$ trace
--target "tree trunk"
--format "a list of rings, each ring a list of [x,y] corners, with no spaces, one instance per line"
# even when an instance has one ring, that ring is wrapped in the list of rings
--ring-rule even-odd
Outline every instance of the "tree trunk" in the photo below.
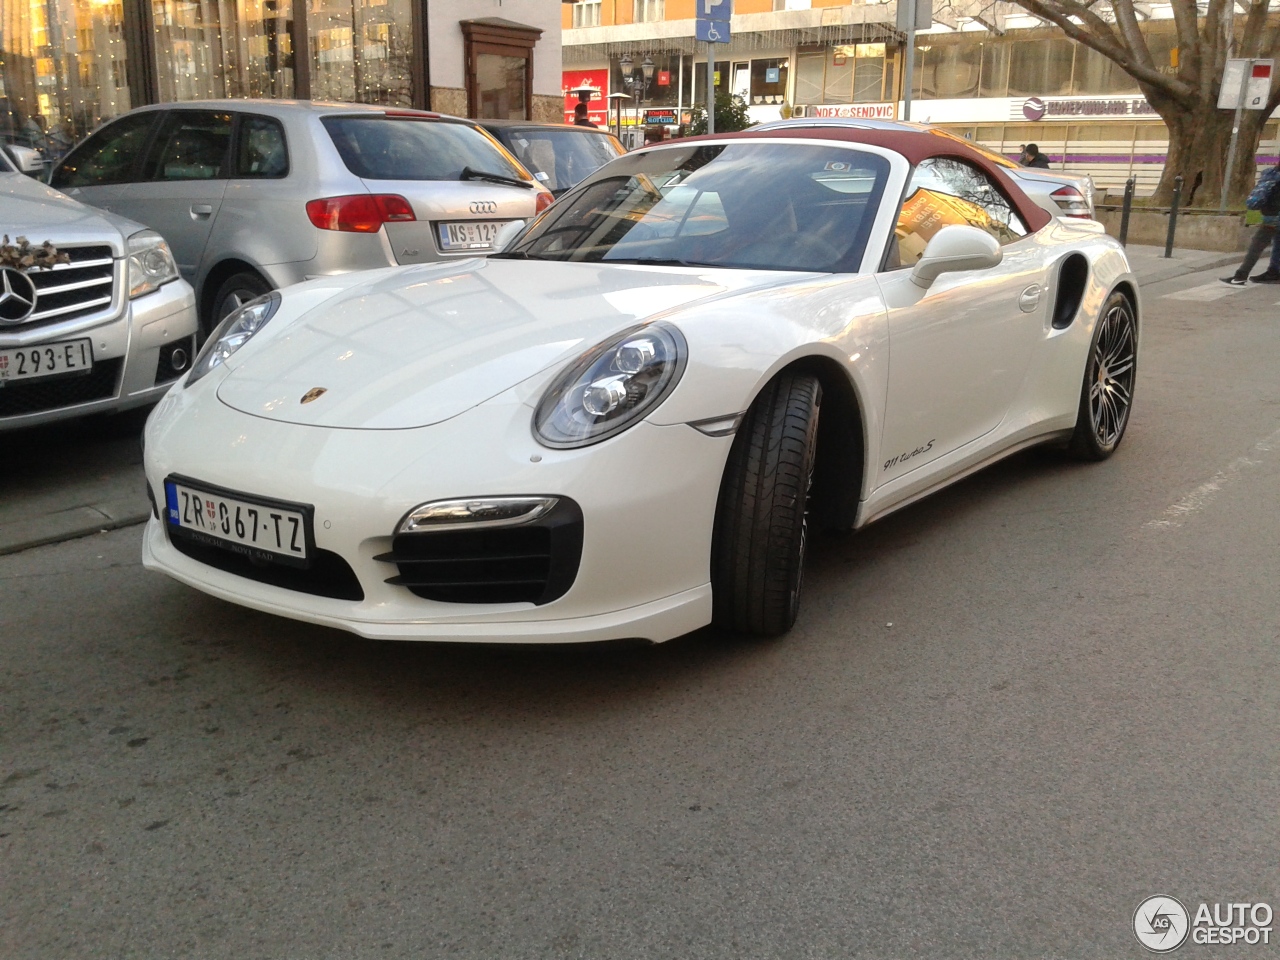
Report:
[[[1159,205],[1171,204],[1175,177],[1181,175],[1184,179],[1181,205],[1214,208],[1219,206],[1235,111],[1217,109],[1216,103],[1200,103],[1191,113],[1165,95],[1153,90],[1146,90],[1148,102],[1164,120],[1168,129],[1169,149],[1161,180],[1153,199]],[[1228,198],[1228,209],[1240,210],[1256,179],[1256,155],[1266,111],[1244,110],[1242,118]]]

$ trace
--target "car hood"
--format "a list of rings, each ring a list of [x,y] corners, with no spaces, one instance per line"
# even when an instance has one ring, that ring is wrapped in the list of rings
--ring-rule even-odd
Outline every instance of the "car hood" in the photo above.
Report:
[[[12,241],[22,235],[36,245],[48,239],[57,245],[110,242],[115,256],[124,255],[123,237],[115,219],[104,213],[77,201],[25,175],[14,173],[0,173],[0,233],[8,234]]]
[[[221,401],[244,413],[289,423],[347,429],[407,429],[445,421],[545,370],[557,369],[610,334],[697,302],[794,280],[795,273],[488,259],[383,271],[341,290],[275,330],[228,363],[232,369],[217,388]],[[306,298],[305,287],[288,293],[280,311],[288,313],[291,296]]]

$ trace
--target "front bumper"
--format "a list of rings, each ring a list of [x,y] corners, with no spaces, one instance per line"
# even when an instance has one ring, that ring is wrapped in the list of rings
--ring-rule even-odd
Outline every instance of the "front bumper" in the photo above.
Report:
[[[115,413],[155,402],[168,390],[178,375],[167,374],[162,359],[178,341],[189,340],[192,351],[197,324],[194,292],[188,283],[178,279],[137,300],[126,300],[124,308],[115,318],[83,324],[75,322],[41,328],[34,339],[28,334],[10,336],[13,345],[30,346],[86,337],[92,339],[96,379],[92,384],[80,382],[76,377],[59,377],[0,386],[0,432],[96,413]],[[5,404],[7,390],[29,389],[25,384],[40,384],[41,397],[15,403],[15,393],[8,394],[9,404]],[[0,346],[12,345],[0,334]]]
[[[316,549],[339,554],[353,569],[365,597],[357,601],[302,593],[215,568],[175,549],[160,517],[151,519],[144,538],[143,564],[212,595],[260,610],[381,639],[553,643],[638,638],[661,642],[706,625],[711,619],[709,560],[712,528],[721,475],[732,437],[710,438],[686,425],[660,426],[642,423],[602,444],[576,450],[549,450],[536,444],[529,430],[531,409],[509,392],[438,425],[408,430],[339,430],[286,424],[236,412],[216,399],[213,384],[170,393],[147,425],[146,471],[155,502],[164,504],[164,479],[172,474],[250,495],[313,505]],[[408,511],[424,502],[462,497],[523,495],[569,496],[581,507],[584,519],[582,555],[575,581],[563,596],[548,603],[452,603],[426,599],[387,581],[397,576],[396,565],[376,558],[390,551],[393,531]]]

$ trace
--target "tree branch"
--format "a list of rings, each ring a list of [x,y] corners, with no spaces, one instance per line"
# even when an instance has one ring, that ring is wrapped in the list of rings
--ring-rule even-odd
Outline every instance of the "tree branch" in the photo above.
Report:
[[[1140,63],[1120,40],[1110,26],[1092,11],[1074,0],[1015,0],[1017,5],[1061,28],[1069,37],[1095,50],[1114,62],[1137,80],[1173,99],[1189,109],[1193,108],[1195,101],[1195,90],[1180,78],[1171,78],[1159,72],[1150,62],[1150,56],[1144,41],[1142,49],[1147,53],[1148,64]],[[1072,19],[1076,17],[1094,27],[1091,31]]]
[[[1137,21],[1132,0],[1112,0],[1111,5],[1123,38],[1132,55],[1144,66],[1155,69],[1149,50]]]
[[[1195,0],[1170,0],[1178,37],[1179,59],[1178,75],[1191,87],[1198,87],[1202,68],[1202,60],[1197,19],[1197,8]]]

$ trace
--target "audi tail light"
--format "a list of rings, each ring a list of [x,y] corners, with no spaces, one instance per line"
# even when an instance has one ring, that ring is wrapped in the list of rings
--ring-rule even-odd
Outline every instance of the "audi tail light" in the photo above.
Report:
[[[535,213],[539,213],[551,206],[555,199],[554,195],[547,191],[539,191],[536,198],[536,202]]]
[[[1091,219],[1091,212],[1084,196],[1073,187],[1065,186],[1052,192],[1051,197],[1063,212],[1062,216]]]
[[[416,217],[408,201],[399,195],[380,195],[360,194],[318,199],[307,203],[306,208],[309,219],[316,228],[327,230],[361,233],[377,233],[384,223],[414,221]]]

